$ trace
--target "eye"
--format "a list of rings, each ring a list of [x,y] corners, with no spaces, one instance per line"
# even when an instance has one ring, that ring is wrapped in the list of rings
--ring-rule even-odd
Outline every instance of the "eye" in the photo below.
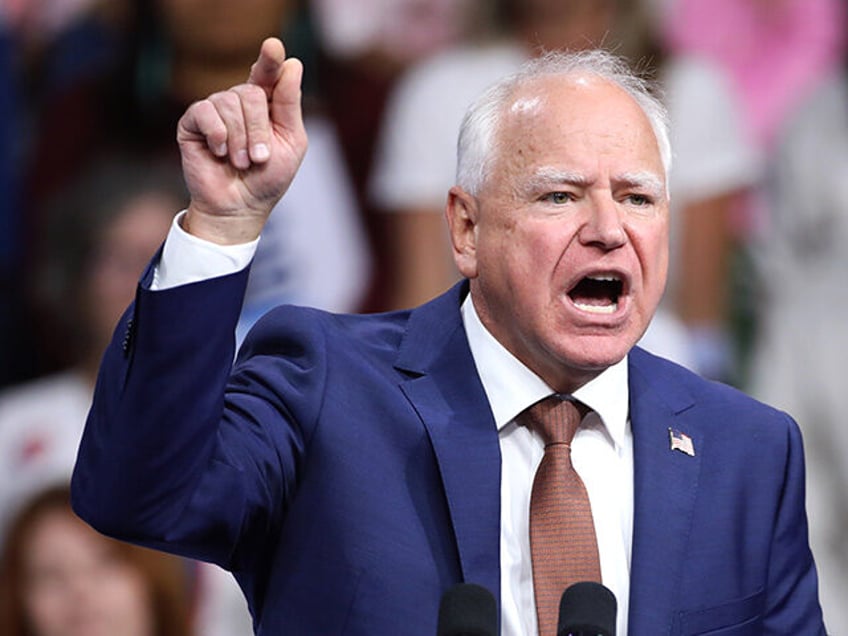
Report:
[[[541,200],[550,202],[559,205],[565,204],[576,199],[572,193],[560,191],[554,191],[546,194],[542,196]]]
[[[629,194],[626,198],[627,201],[633,205],[640,207],[651,205],[654,202],[650,196],[643,194]]]

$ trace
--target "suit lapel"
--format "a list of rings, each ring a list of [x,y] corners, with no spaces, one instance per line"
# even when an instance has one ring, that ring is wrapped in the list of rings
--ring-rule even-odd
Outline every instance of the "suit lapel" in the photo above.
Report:
[[[500,579],[499,568],[500,534],[500,451],[495,423],[471,355],[458,309],[466,287],[460,285],[449,293],[415,311],[412,315],[396,367],[413,375],[399,387],[415,409],[427,431],[436,457],[452,522],[464,581],[483,585],[494,594],[499,603]]]
[[[499,558],[500,542],[500,451],[494,420],[472,359],[458,309],[468,287],[460,284],[451,291],[412,313],[396,366],[410,377],[399,385],[428,432],[437,461],[454,531],[464,581],[485,585],[500,602]],[[701,464],[702,430],[693,413],[694,400],[663,375],[663,365],[638,348],[630,354],[630,416],[634,440],[634,519],[629,620],[631,633],[652,633],[657,625],[672,624],[677,585],[686,566],[686,550]],[[690,436],[696,453],[692,456],[670,448],[669,428]]]
[[[683,570],[687,567],[687,544],[701,466],[701,450],[704,441],[701,428],[693,415],[694,402],[688,394],[674,390],[675,383],[664,381],[662,366],[643,351],[635,350],[630,355],[630,414],[634,443],[634,514],[629,623],[631,633],[655,633],[658,625],[671,625],[676,591]],[[678,431],[692,438],[695,456],[671,448],[669,429]]]

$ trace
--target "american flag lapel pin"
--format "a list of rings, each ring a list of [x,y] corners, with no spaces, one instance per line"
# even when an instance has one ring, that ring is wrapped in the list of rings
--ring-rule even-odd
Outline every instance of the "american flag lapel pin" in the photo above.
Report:
[[[669,428],[670,449],[673,451],[676,450],[684,453],[690,456],[695,456],[695,451],[692,438],[678,430]]]

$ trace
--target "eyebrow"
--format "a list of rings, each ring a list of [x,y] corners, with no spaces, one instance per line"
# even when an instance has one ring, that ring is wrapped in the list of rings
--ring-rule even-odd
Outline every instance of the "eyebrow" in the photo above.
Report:
[[[532,174],[527,184],[531,189],[552,184],[564,184],[585,187],[591,185],[592,180],[581,173],[564,170],[550,166],[542,166]],[[645,191],[653,196],[658,197],[662,196],[667,190],[663,179],[654,172],[646,171],[621,173],[613,178],[613,186],[635,188]]]
[[[586,176],[576,172],[566,171],[556,168],[548,166],[543,166],[534,171],[528,181],[529,188],[536,188],[553,184],[565,184],[585,187],[591,184],[591,180]]]
[[[663,179],[654,173],[647,171],[642,172],[626,173],[614,177],[613,182],[616,187],[629,187],[643,190],[655,197],[659,197],[666,193],[667,189]]]

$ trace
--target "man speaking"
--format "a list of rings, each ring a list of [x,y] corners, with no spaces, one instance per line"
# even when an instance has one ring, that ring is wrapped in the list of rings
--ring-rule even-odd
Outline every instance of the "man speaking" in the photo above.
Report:
[[[255,326],[234,361],[233,335],[253,250],[269,213],[294,177],[307,145],[300,112],[301,65],[274,39],[266,41],[246,83],[192,105],[180,121],[178,135],[190,200],[146,274],[103,362],[73,481],[75,511],[98,529],[119,538],[221,564],[235,574],[249,602],[257,634],[435,635],[440,597],[460,581],[482,586],[495,594],[502,635],[555,634],[559,595],[576,580],[597,580],[613,590],[619,604],[617,634],[824,635],[804,508],[804,468],[799,430],[790,417],[636,348],[664,291],[668,254],[668,175],[671,153],[664,109],[618,59],[601,52],[544,55],[486,92],[470,108],[460,132],[457,183],[448,193],[446,211],[455,260],[466,280],[422,307],[378,316],[335,315],[294,306],[274,309]]]

